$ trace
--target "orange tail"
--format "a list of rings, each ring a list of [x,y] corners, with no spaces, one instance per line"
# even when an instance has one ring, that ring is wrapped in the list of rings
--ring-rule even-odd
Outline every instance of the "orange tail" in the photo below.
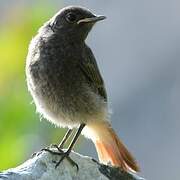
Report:
[[[118,137],[114,131],[109,123],[105,122],[101,123],[94,123],[93,125],[89,125],[87,126],[87,130],[89,130],[90,134],[90,136],[89,136],[93,141],[96,147],[100,162],[107,164],[109,161],[112,165],[120,167],[124,170],[127,171],[129,170],[134,172],[138,172],[139,170],[139,168],[135,160],[131,154],[123,144]]]

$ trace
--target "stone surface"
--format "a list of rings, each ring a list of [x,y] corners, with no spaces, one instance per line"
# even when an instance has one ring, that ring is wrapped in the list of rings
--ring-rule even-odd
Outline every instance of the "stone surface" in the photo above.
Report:
[[[79,167],[79,168],[78,172],[76,167],[71,165],[67,159],[64,159],[60,165],[56,168],[55,167],[55,162],[56,162],[61,158],[57,155],[51,155],[51,154],[47,152],[43,152],[41,153],[36,155],[19,166],[17,167],[6,170],[0,173],[0,180],[143,180],[143,178],[141,178],[136,175],[124,172],[116,168],[100,164],[96,161],[89,157],[83,156],[74,152],[71,153],[70,157],[77,163]]]

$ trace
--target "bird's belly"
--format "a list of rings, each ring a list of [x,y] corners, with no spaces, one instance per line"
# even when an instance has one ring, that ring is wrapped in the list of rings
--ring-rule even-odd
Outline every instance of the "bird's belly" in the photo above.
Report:
[[[88,121],[99,120],[103,120],[107,119],[108,114],[107,113],[107,106],[105,102],[97,95],[93,92],[85,85],[83,87],[83,83],[76,84],[70,83],[65,83],[67,80],[52,81],[45,75],[35,79],[32,75],[28,81],[30,91],[32,95],[38,111],[44,117],[48,120],[55,124],[59,126],[68,127],[75,127],[82,123],[88,123]]]

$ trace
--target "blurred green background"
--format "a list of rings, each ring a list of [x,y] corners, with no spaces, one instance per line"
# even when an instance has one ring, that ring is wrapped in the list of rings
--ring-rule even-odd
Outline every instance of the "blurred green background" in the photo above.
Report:
[[[35,106],[31,103],[32,100],[26,86],[25,73],[24,71],[25,67],[25,61],[29,43],[33,36],[41,25],[50,17],[52,16],[57,9],[53,5],[46,2],[47,3],[36,3],[36,6],[25,7],[23,6],[14,6],[6,17],[5,22],[2,22],[0,30],[0,101],[0,170],[15,166],[30,156],[33,151],[37,151],[39,148],[47,145],[53,142],[58,142],[61,138],[64,132],[64,131],[57,128],[45,121],[39,122],[39,115],[35,111]]]

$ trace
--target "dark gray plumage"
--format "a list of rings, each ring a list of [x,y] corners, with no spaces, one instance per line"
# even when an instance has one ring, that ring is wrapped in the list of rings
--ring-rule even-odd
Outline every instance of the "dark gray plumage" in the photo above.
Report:
[[[58,125],[71,127],[79,125],[82,122],[86,124],[87,122],[98,118],[103,120],[106,119],[107,113],[106,107],[107,97],[102,77],[101,76],[94,56],[90,48],[86,45],[85,40],[89,32],[95,23],[96,21],[104,19],[104,16],[97,17],[88,10],[81,7],[76,7],[67,7],[63,9],[41,27],[38,33],[32,41],[30,45],[28,57],[27,58],[26,71],[28,86],[38,110],[41,114],[49,120]],[[94,18],[94,20],[88,22],[88,19]]]
[[[93,14],[88,10],[81,7],[68,7],[63,9],[59,12],[42,27],[31,43],[29,49],[26,66],[26,71],[28,87],[32,95],[38,111],[47,119],[57,125],[70,128],[64,137],[59,146],[56,146],[59,155],[61,155],[61,159],[57,162],[56,167],[60,164],[64,157],[68,157],[69,161],[74,165],[79,166],[68,156],[71,151],[81,132],[85,128],[83,134],[91,139],[94,143],[96,147],[100,161],[104,163],[109,163],[109,160],[114,165],[122,168],[127,171],[129,170],[138,171],[139,169],[137,163],[127,149],[120,140],[112,128],[108,120],[107,96],[102,77],[101,76],[94,56],[90,48],[86,45],[85,40],[90,30],[96,22],[105,18],[104,16],[97,16]],[[75,127],[79,126],[78,130],[66,152],[63,152],[61,149],[71,133],[71,128]],[[56,155],[58,153],[46,148],[44,150]]]

